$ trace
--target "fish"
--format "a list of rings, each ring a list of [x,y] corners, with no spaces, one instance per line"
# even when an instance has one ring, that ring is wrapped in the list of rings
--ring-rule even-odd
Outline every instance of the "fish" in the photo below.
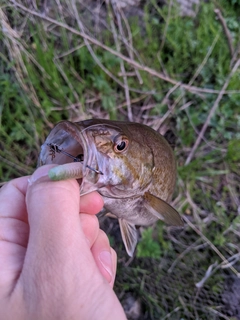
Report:
[[[163,136],[148,126],[139,123],[123,121],[116,121],[101,119],[90,119],[79,122],[63,121],[56,124],[47,137],[41,148],[38,161],[38,166],[49,164],[58,164],[49,171],[49,179],[56,180],[75,178],[79,182],[80,196],[97,190],[104,200],[104,212],[109,212],[118,219],[123,242],[129,256],[133,256],[138,240],[138,226],[150,226],[160,219],[169,225],[183,227],[183,221],[180,215],[169,203],[173,195],[176,182],[176,160],[172,149]]]

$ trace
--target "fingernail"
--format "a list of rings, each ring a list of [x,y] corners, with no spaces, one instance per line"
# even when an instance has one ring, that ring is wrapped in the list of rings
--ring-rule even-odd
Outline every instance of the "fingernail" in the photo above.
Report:
[[[50,180],[48,176],[48,174],[50,167],[48,166],[41,166],[43,167],[38,168],[32,175],[28,180],[29,185],[31,185],[37,181],[41,179],[41,180],[43,179],[47,181],[51,181]]]
[[[104,268],[109,274],[110,275],[109,279],[109,283],[111,282],[113,275],[113,271],[112,260],[111,253],[107,251],[102,251],[99,255],[99,259],[101,263]]]

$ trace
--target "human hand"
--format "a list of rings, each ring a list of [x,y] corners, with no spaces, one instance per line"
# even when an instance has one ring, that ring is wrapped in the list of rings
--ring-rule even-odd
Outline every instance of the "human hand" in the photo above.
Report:
[[[94,214],[101,210],[103,204],[101,196],[96,192],[79,197],[79,186],[76,180],[70,180],[54,182],[49,181],[47,174],[50,166],[42,166],[30,177],[24,177],[10,181],[0,191],[0,319],[22,320],[79,319],[83,320],[100,319],[110,319],[119,320],[126,319],[124,312],[112,288],[114,281],[116,269],[116,254],[110,247],[108,239],[104,232],[99,229],[98,220]]]

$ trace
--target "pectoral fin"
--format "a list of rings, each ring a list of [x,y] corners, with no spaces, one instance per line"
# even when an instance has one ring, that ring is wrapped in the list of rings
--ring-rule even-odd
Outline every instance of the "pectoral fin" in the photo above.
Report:
[[[127,221],[123,219],[119,219],[120,228],[123,241],[128,255],[132,257],[138,240],[138,235],[135,225],[130,224],[126,222]]]
[[[175,226],[183,226],[184,224],[182,219],[178,212],[171,206],[163,200],[153,195],[148,192],[147,191],[144,195],[144,205],[150,212],[161,220],[162,220],[167,224]]]

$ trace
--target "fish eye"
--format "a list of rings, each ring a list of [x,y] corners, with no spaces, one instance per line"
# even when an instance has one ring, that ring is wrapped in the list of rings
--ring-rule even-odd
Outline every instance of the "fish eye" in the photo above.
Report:
[[[125,149],[126,145],[125,141],[120,142],[117,146],[116,146],[118,150],[119,151],[123,151]]]
[[[122,152],[123,151],[127,148],[128,144],[128,140],[125,138],[124,137],[121,141],[117,141],[114,146],[114,151],[118,153]]]

